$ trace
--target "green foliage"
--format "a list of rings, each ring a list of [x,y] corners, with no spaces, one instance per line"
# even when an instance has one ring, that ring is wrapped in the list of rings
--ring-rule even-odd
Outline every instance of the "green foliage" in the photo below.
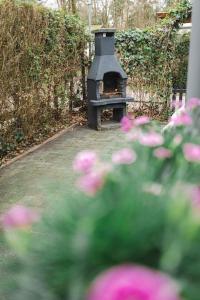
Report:
[[[167,82],[171,80],[171,74],[167,70],[171,70],[171,61],[173,58],[173,54],[172,50],[173,46],[173,42],[169,41],[169,37],[172,33],[166,28],[157,30],[149,29],[142,30],[140,29],[131,30],[124,32],[118,34],[116,44],[121,57],[122,63],[130,77],[131,83],[133,79],[133,87],[135,81],[139,81],[143,85],[147,87],[156,87],[162,79],[163,83],[162,88],[166,86],[167,89]],[[167,77],[163,80],[163,69],[166,69]]]
[[[8,299],[21,300],[59,300],[63,299],[78,300],[84,299],[91,281],[103,270],[115,265],[132,262],[161,270],[169,274],[179,283],[182,299],[193,300],[198,300],[200,291],[199,285],[200,275],[199,269],[200,261],[199,245],[200,237],[200,214],[198,206],[193,206],[190,189],[199,184],[199,167],[197,163],[185,161],[182,150],[183,144],[187,142],[200,143],[199,136],[190,131],[179,128],[166,133],[164,146],[172,151],[173,155],[170,159],[157,159],[153,154],[154,148],[144,147],[136,141],[131,146],[137,154],[137,159],[135,163],[128,166],[123,165],[114,167],[107,177],[103,189],[91,199],[81,194],[68,198],[61,189],[63,196],[63,202],[55,199],[55,208],[44,217],[41,223],[35,227],[31,235],[32,239],[25,253],[16,258],[15,264],[11,263],[10,268],[14,268],[15,277],[7,276],[6,282],[0,282],[9,289]],[[145,126],[144,131],[153,130],[159,130],[158,124],[152,124],[150,128]],[[176,145],[174,139],[177,135],[182,135],[183,141]],[[9,278],[15,278],[15,288],[11,290],[11,283],[7,283]],[[157,187],[162,187],[161,192],[156,193]]]
[[[158,103],[160,100],[164,105],[161,114],[166,111],[169,103],[172,87],[177,86],[181,88],[186,86],[187,69],[189,46],[189,35],[182,35],[178,33],[179,25],[191,15],[191,5],[188,1],[184,1],[176,7],[169,10],[167,18],[160,22],[155,26],[151,28],[141,29],[131,29],[126,31],[118,32],[116,40],[116,44],[121,60],[122,64],[129,76],[129,82],[134,92],[138,91],[144,94],[148,94],[150,100]]]
[[[175,62],[172,68],[172,77],[173,75],[172,83],[174,88],[186,89],[187,79],[188,66],[189,50],[190,38],[190,34],[186,33],[182,35],[178,35],[176,40],[175,47]]]
[[[16,136],[16,131],[22,133],[25,142],[33,141],[39,132],[43,132],[43,128],[47,127],[51,128],[59,119],[62,123],[62,118],[66,117],[68,110],[68,100],[70,96],[69,87],[70,81],[78,81],[77,77],[81,71],[81,58],[84,53],[86,38],[84,25],[77,16],[67,14],[61,10],[55,11],[44,7],[33,1],[23,1],[5,0],[0,3],[0,46],[1,50],[0,57],[0,107],[1,105],[0,120],[1,138],[5,144],[16,146],[19,140]]]
[[[169,15],[168,17],[175,21],[175,22],[178,27],[178,23],[181,23],[186,20],[186,21],[191,18],[192,8],[192,6],[191,1],[187,0],[182,0],[174,7],[169,9],[168,13]]]

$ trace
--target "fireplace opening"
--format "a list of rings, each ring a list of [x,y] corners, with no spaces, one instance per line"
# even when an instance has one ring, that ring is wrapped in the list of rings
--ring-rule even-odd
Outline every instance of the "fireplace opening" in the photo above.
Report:
[[[103,81],[101,81],[99,86],[100,98],[102,99],[117,98],[122,97],[121,83],[122,79],[119,73],[115,72],[108,72],[104,74]]]
[[[101,114],[101,123],[104,124],[105,124],[105,122],[107,123],[113,120],[113,109],[102,109]]]

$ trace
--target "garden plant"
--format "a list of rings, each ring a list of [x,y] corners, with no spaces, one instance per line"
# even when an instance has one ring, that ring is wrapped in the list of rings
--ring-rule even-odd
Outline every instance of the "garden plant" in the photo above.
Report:
[[[111,160],[105,162],[95,153],[89,150],[80,153],[74,158],[73,169],[79,174],[74,188],[78,188],[80,193],[70,197],[63,196],[63,201],[55,203],[54,210],[42,216],[23,206],[15,206],[2,216],[5,242],[14,250],[15,256],[8,262],[1,285],[8,299],[21,300],[65,300],[125,300],[129,299],[146,300],[198,300],[200,292],[200,255],[199,251],[200,235],[200,175],[199,171],[200,155],[200,139],[193,127],[193,115],[200,105],[200,99],[192,98],[184,110],[170,119],[171,128],[161,134],[160,124],[151,121],[145,116],[134,118],[131,114],[123,118],[121,124],[125,137],[130,141],[130,145],[112,154]]]

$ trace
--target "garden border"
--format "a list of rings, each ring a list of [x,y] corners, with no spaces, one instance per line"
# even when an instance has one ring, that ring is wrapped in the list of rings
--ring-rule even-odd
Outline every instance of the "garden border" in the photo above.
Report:
[[[63,129],[52,136],[45,140],[41,143],[37,145],[33,146],[29,149],[13,158],[4,164],[3,163],[0,167],[0,171],[5,168],[8,167],[15,162],[36,151],[43,147],[45,145],[55,140],[69,131],[74,129],[75,127],[79,125],[79,124],[77,121],[76,123],[71,125],[68,127]]]

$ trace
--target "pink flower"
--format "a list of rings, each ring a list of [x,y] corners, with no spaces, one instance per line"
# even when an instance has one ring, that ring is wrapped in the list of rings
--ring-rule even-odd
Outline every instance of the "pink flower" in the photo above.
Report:
[[[139,129],[135,129],[132,131],[128,132],[126,136],[128,141],[134,141],[138,140],[138,139],[140,135],[140,130]]]
[[[160,147],[154,150],[154,156],[160,159],[169,158],[172,156],[172,152],[168,149],[164,147]]]
[[[172,108],[173,108],[177,109],[182,107],[182,102],[181,101],[173,100],[172,103]]]
[[[129,132],[133,127],[133,120],[128,116],[124,116],[121,120],[121,127],[122,131],[127,132]]]
[[[85,150],[87,151],[83,151],[77,154],[74,161],[73,166],[74,171],[82,173],[86,173],[90,172],[92,168],[93,168],[97,161],[97,157],[96,153],[92,151],[89,151]]]
[[[185,110],[181,109],[177,114],[175,113],[171,118],[171,122],[173,126],[187,126],[192,124],[192,119],[191,117]]]
[[[92,285],[87,296],[87,300],[180,300],[178,293],[177,287],[171,278],[164,274],[141,266],[133,265],[122,265],[120,266],[114,267],[98,276]]]
[[[33,223],[39,220],[39,216],[37,213],[30,209],[21,205],[15,205],[6,213],[2,216],[2,222],[3,226],[5,229],[20,228],[25,228],[31,226],[32,224]]]
[[[135,161],[137,157],[136,153],[132,150],[128,148],[123,148],[125,149],[122,149],[117,152],[115,152],[112,156],[112,160],[114,164],[131,164]]]
[[[139,142],[143,145],[145,146],[154,147],[162,145],[164,141],[164,139],[162,135],[158,133],[151,131],[153,132],[145,133],[141,134],[140,139],[139,137]]]
[[[151,121],[150,120],[148,116],[139,116],[141,117],[137,117],[134,121],[134,125],[136,126],[139,126],[147,124]]]
[[[78,180],[77,184],[80,190],[81,190],[86,194],[90,196],[94,196],[97,192],[97,191],[101,189],[104,183],[104,179],[105,174],[104,170],[100,170],[98,171],[93,171],[85,175]]]
[[[183,145],[183,152],[186,160],[190,161],[191,162],[200,162],[200,145],[189,143],[187,143]]]
[[[183,137],[181,135],[177,134],[174,138],[173,140],[173,144],[176,146],[180,145],[181,141],[182,143]]]
[[[200,106],[200,99],[198,98],[192,98],[188,101],[187,106],[187,108],[190,110],[192,110],[197,107]]]

